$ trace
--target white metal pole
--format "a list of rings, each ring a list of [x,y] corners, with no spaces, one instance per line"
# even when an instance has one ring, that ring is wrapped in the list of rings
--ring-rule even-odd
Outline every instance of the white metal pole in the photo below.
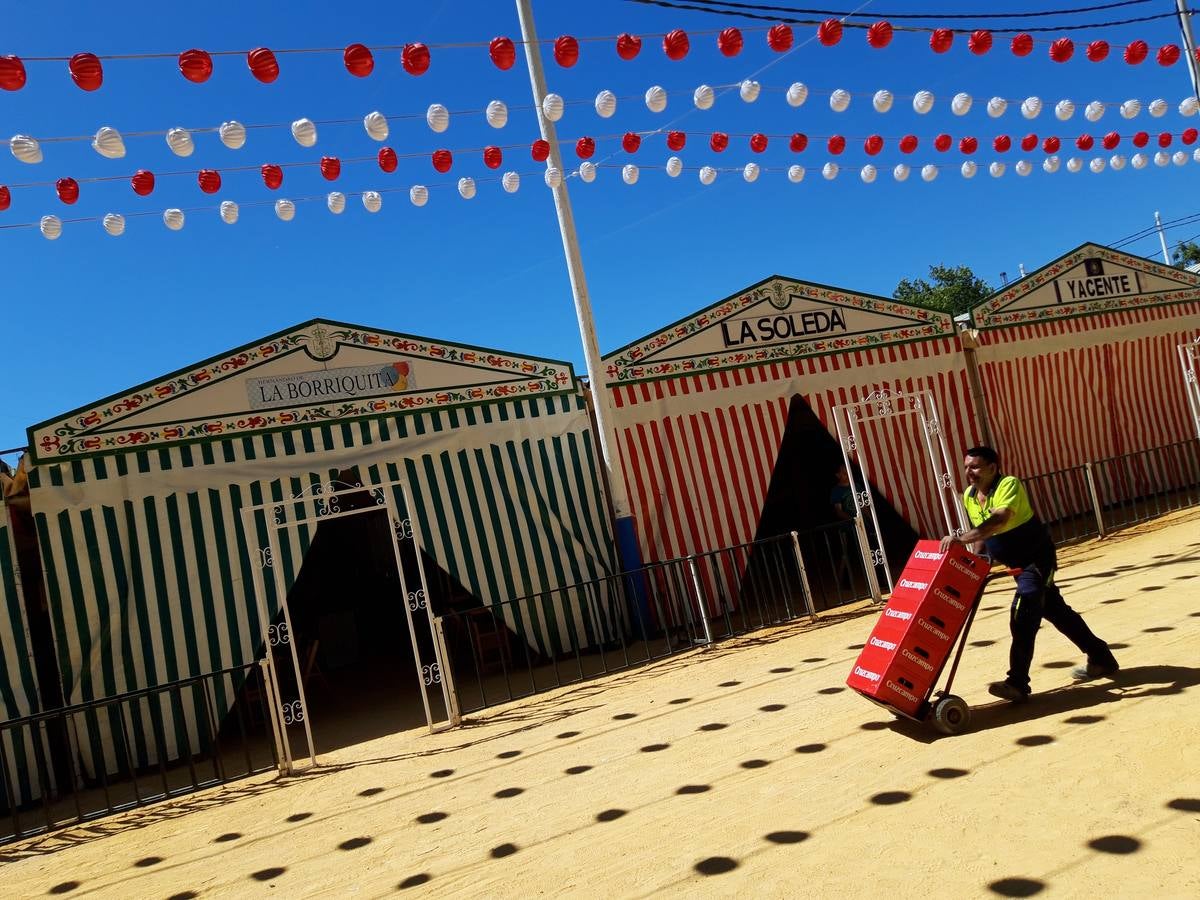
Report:
[[[598,429],[600,448],[616,520],[618,546],[627,569],[639,567],[632,514],[623,475],[614,452],[615,434],[611,397],[606,388],[592,311],[567,186],[565,173],[561,183],[552,190],[574,299]],[[541,54],[532,9],[532,0],[516,0],[517,8],[540,133],[550,148],[547,166],[564,172],[560,148],[554,124],[545,117],[541,104],[547,92]]]
[[[1186,59],[1194,96],[1200,99],[1200,73],[1195,53],[1196,49],[1191,27],[1190,12],[1186,0],[1176,0],[1176,4],[1185,51]]]
[[[1154,216],[1159,237],[1165,266],[1171,266],[1171,261],[1169,255],[1165,238],[1165,233],[1163,228],[1159,211],[1155,211]]]

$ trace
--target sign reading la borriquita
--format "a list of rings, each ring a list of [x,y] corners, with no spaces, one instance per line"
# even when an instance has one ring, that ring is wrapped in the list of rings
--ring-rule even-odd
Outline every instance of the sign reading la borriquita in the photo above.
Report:
[[[847,327],[843,311],[837,308],[827,309],[812,309],[777,315],[720,322],[721,333],[725,347],[774,342],[837,333],[846,333]]]
[[[252,409],[260,409],[301,405],[332,400],[357,398],[409,390],[414,387],[411,364],[405,360],[383,366],[345,367],[251,379],[246,382],[248,398]]]

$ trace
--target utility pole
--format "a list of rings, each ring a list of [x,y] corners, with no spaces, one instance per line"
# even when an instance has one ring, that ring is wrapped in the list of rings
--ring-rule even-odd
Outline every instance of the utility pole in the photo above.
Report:
[[[593,403],[601,454],[614,513],[615,534],[619,556],[624,570],[631,571],[642,566],[633,516],[622,471],[616,455],[612,398],[606,387],[587,284],[583,267],[559,144],[554,123],[547,119],[543,110],[543,100],[547,92],[541,54],[534,19],[531,0],[516,0],[517,8],[540,133],[550,148],[547,165],[563,173],[562,181],[552,190],[571,285]]]
[[[1191,80],[1193,96],[1200,100],[1200,74],[1196,57],[1196,49],[1191,27],[1191,13],[1185,0],[1176,0],[1177,14],[1183,39],[1187,64]]]
[[[1172,265],[1169,255],[1163,227],[1159,211],[1155,211],[1154,216],[1163,255],[1164,264],[1168,266]]]

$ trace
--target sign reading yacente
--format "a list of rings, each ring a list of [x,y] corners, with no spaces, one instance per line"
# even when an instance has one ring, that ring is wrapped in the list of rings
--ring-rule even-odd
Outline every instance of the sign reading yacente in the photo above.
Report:
[[[1142,290],[1138,271],[1124,270],[1106,273],[1103,261],[1097,258],[1084,259],[1084,268],[1083,277],[1079,277],[1078,271],[1053,281],[1057,303],[1073,303],[1108,297],[1117,297],[1139,294]]]
[[[263,409],[342,399],[356,398],[410,390],[415,387],[410,362],[398,361],[389,365],[334,368],[316,371],[249,379],[246,383],[248,398],[252,409]]]
[[[846,333],[847,327],[843,311],[836,308],[826,309],[811,309],[787,314],[721,321],[720,327],[725,348],[749,344],[770,343],[829,334]]]

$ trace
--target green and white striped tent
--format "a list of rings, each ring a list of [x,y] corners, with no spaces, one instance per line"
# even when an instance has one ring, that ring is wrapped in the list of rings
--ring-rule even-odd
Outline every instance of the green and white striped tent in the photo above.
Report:
[[[364,485],[406,482],[425,552],[484,603],[491,604],[610,574],[616,567],[586,406],[570,365],[317,319],[29,429],[35,463],[30,490],[67,703],[88,701],[248,663],[261,653],[263,631],[254,595],[253,568],[267,539],[262,515],[255,534],[246,535],[241,511],[248,506],[287,499],[356,466]],[[543,653],[562,651],[581,634],[592,642],[608,638],[608,609],[585,613],[548,600],[528,616],[505,615],[510,627]],[[149,728],[201,747],[206,730],[199,701],[164,699],[158,708],[146,701],[136,710],[130,751],[141,763],[154,761],[138,736]],[[286,589],[293,583],[315,529],[290,528],[275,549]],[[79,751],[89,771],[101,753],[114,767],[113,740],[121,724],[98,721]],[[218,716],[229,709],[237,684],[228,680],[214,692]],[[264,600],[270,617],[279,609],[273,583],[267,577]]]

